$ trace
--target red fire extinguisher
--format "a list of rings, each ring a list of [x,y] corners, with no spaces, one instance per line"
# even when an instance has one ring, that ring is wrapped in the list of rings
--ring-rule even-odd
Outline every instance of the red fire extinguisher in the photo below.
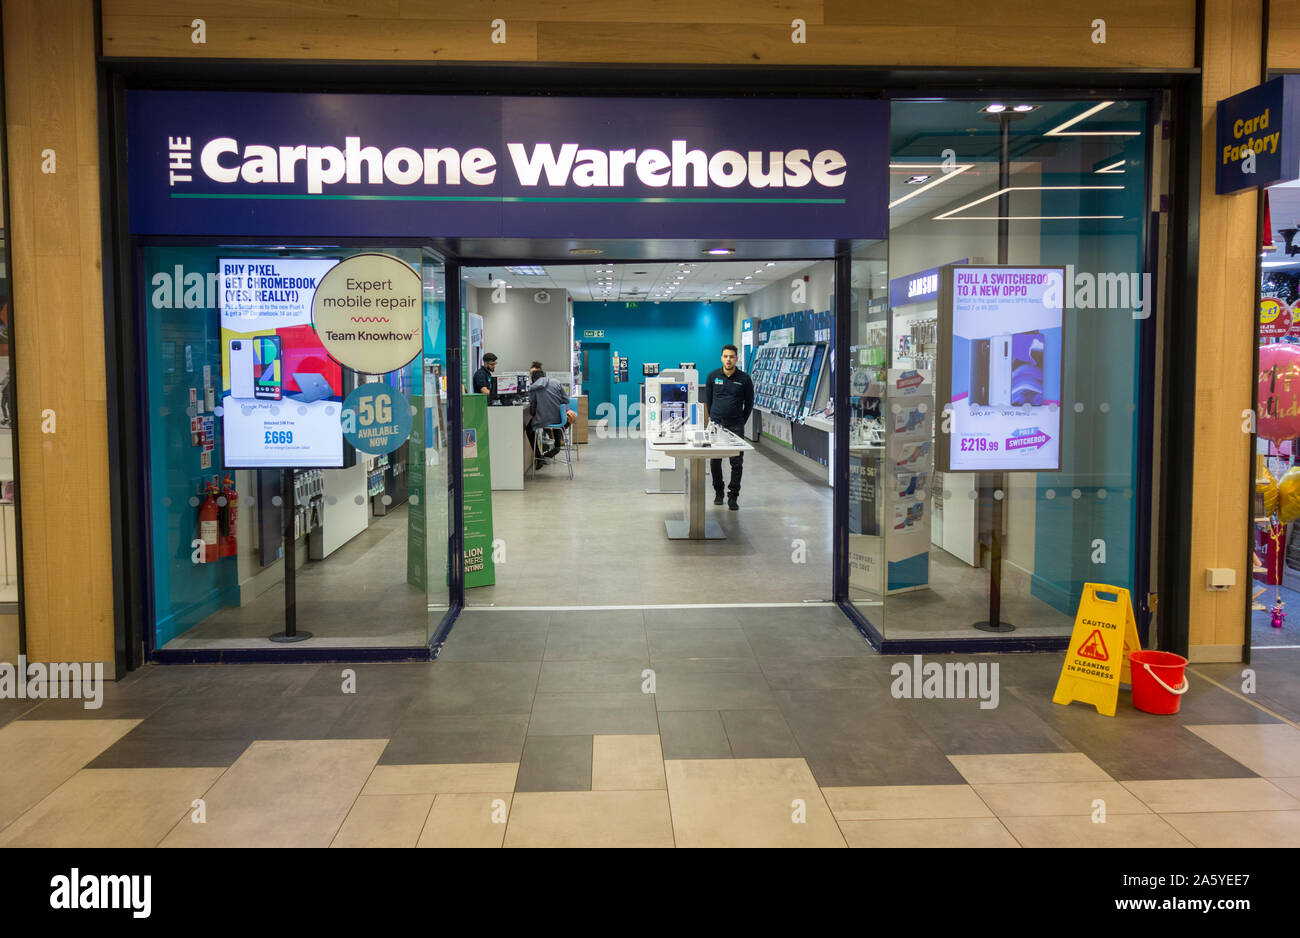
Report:
[[[206,496],[199,507],[199,538],[202,543],[201,554],[201,563],[214,562],[218,557],[218,546],[219,508],[216,502],[217,491],[215,485],[209,483],[203,491]]]
[[[225,501],[224,507],[219,504],[219,557],[225,557],[236,556],[238,552],[236,529],[236,525],[238,514],[238,495],[234,487],[234,479],[228,476],[223,479],[223,487],[220,494]]]

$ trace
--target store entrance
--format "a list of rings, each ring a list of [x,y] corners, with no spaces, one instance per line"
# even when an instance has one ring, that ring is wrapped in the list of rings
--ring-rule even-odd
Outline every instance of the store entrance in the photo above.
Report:
[[[466,432],[475,436],[477,457],[466,456],[464,475],[467,609],[696,606],[747,604],[797,605],[833,600],[832,380],[834,265],[830,260],[792,259],[779,249],[746,260],[658,259],[574,261],[464,262],[460,272],[467,379],[462,404]],[[544,428],[548,396],[562,402],[564,427],[557,439]],[[708,448],[691,448],[697,430],[705,439],[713,416],[736,433],[712,438]],[[491,509],[484,512],[481,468],[486,441]],[[748,403],[731,404],[732,387],[747,382],[751,390]],[[471,570],[477,545],[492,545],[490,562]],[[717,447],[722,499],[716,500],[711,451]],[[691,474],[696,472],[701,503],[690,504]],[[491,367],[487,394],[481,393],[482,365]],[[730,377],[723,363],[728,352],[736,366]],[[689,536],[692,515],[699,521],[698,537]],[[742,452],[722,449],[739,439]]]

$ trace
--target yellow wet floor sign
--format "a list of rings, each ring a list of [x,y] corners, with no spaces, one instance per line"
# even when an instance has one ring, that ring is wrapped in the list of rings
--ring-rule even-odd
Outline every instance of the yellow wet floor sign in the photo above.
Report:
[[[1103,715],[1115,716],[1120,683],[1130,683],[1129,653],[1141,650],[1129,590],[1100,584],[1085,583],[1067,653],[1053,698],[1053,702],[1067,705],[1073,701],[1090,703]]]

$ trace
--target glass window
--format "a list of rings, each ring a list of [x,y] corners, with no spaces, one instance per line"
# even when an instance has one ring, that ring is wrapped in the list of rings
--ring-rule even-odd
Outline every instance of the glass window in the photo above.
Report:
[[[1144,101],[1015,101],[896,101],[891,107],[890,230],[887,261],[868,252],[854,259],[850,597],[886,638],[986,638],[990,591],[999,593],[998,623],[1014,625],[1013,637],[1068,635],[1086,581],[1135,589],[1140,453],[1139,418],[1144,322],[1156,308],[1152,280],[1146,265],[1149,109]],[[1004,291],[996,301],[955,300],[956,310],[943,308],[943,268],[982,270],[995,278],[1001,269],[1056,269],[1058,314],[1049,302],[1025,304]],[[954,274],[954,291],[992,289]]]

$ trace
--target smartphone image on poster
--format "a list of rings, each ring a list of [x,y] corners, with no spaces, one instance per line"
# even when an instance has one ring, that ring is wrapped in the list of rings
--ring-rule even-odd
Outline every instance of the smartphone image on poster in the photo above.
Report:
[[[269,400],[280,400],[282,396],[281,351],[281,341],[279,336],[258,336],[253,339],[254,398]]]
[[[229,344],[229,360],[231,396],[237,399],[254,399],[253,339],[230,339]]]

